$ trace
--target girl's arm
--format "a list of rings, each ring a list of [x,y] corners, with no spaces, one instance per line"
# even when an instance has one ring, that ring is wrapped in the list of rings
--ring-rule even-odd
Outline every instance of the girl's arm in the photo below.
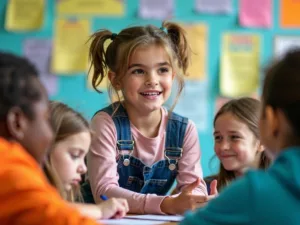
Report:
[[[118,180],[119,178],[117,170],[117,164],[116,160],[117,156],[116,145],[116,129],[112,119],[106,112],[99,112],[93,119],[91,124],[94,134],[94,136],[90,152],[88,156],[88,164],[89,178],[94,198],[97,203],[101,202],[100,195],[105,195],[109,197],[123,198],[127,199],[130,213],[134,213],[143,214],[147,213],[152,214],[161,214],[163,213],[159,207],[165,196],[158,196],[155,194],[141,194],[119,187]]]
[[[69,203],[72,204],[70,205],[76,208],[82,215],[89,217],[93,219],[102,219],[117,218],[121,218],[125,216],[128,211],[128,205],[126,199],[120,199],[112,198],[108,200],[97,205],[93,204]]]
[[[195,125],[190,119],[187,126],[185,135],[184,139],[183,148],[182,158],[179,160],[178,165],[179,169],[178,171],[179,173],[177,177],[177,185],[176,189],[181,192],[186,186],[194,182],[200,177],[200,185],[192,191],[194,195],[207,195],[207,190],[206,185],[203,179],[203,174],[200,162],[201,156],[200,146],[199,142],[198,133]]]

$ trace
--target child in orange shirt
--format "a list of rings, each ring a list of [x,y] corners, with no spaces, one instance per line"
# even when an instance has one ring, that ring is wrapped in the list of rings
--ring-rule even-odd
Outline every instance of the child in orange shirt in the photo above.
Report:
[[[95,221],[83,216],[74,208],[65,203],[55,189],[51,187],[43,173],[41,166],[45,157],[46,152],[53,138],[53,134],[49,124],[49,115],[48,100],[45,89],[38,78],[36,69],[25,59],[9,54],[0,52],[0,156],[0,224],[3,225],[19,224],[26,225],[26,224],[35,225],[41,224],[46,225],[72,225],[97,225]]]

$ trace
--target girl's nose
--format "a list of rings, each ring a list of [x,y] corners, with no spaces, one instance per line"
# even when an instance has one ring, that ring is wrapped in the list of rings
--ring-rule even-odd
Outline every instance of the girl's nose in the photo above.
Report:
[[[230,146],[229,142],[227,140],[223,140],[220,147],[222,148],[220,149],[224,151],[229,150]]]
[[[146,81],[145,80],[145,85],[148,87],[154,87],[158,85],[158,81],[157,74],[154,73],[156,72],[152,72],[152,73],[148,75]]]
[[[83,174],[87,172],[87,168],[84,162],[79,166],[78,171],[80,174]]]

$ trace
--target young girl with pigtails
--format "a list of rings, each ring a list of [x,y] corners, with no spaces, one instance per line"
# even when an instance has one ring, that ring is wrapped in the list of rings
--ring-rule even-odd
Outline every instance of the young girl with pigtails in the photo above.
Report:
[[[95,90],[106,75],[110,82],[110,93],[115,93],[119,100],[95,113],[91,125],[94,135],[90,152],[87,159],[89,182],[83,186],[86,201],[101,202],[100,196],[105,195],[109,197],[122,197],[128,200],[130,213],[149,214],[180,214],[205,204],[209,198],[203,178],[200,162],[201,154],[196,125],[190,120],[177,114],[172,111],[184,87],[184,79],[190,60],[190,50],[184,29],[180,26],[171,22],[164,22],[161,28],[152,25],[127,28],[116,34],[108,30],[100,30],[91,37],[90,58],[94,71],[92,79],[93,86]],[[168,110],[164,106],[171,93],[172,85],[176,79],[178,84],[178,91],[176,99],[172,107]],[[178,195],[166,196],[176,179]],[[111,38],[111,42],[106,49],[105,42]],[[89,185],[93,195],[89,194]]]

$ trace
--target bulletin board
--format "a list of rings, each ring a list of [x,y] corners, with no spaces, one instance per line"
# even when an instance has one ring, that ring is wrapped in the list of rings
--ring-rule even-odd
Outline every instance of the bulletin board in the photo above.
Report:
[[[199,128],[199,134],[202,156],[201,163],[205,177],[217,171],[216,163],[211,164],[211,160],[214,154],[213,147],[213,119],[215,112],[216,105],[223,101],[218,98],[220,92],[219,85],[220,64],[222,48],[222,40],[223,34],[233,32],[252,34],[256,35],[260,38],[259,65],[261,69],[271,59],[274,54],[274,40],[277,35],[284,36],[293,36],[295,45],[300,45],[298,34],[300,38],[299,24],[292,24],[293,18],[289,17],[285,18],[283,22],[290,25],[290,27],[282,28],[280,18],[280,9],[282,6],[279,0],[274,0],[272,8],[272,25],[268,28],[262,27],[258,28],[242,27],[239,21],[239,14],[240,0],[231,0],[232,5],[230,13],[213,14],[196,12],[195,7],[195,0],[174,0],[174,11],[172,16],[172,20],[182,23],[200,23],[205,25],[206,41],[204,52],[206,59],[204,63],[205,69],[205,78],[200,86],[189,84],[190,89],[186,90],[184,99],[186,106],[199,103],[200,106],[201,116],[205,121],[195,121]],[[69,105],[83,114],[86,118],[90,119],[95,112],[101,108],[109,104],[109,99],[106,91],[100,94],[87,88],[87,78],[86,73],[80,72],[67,75],[57,74],[56,87],[57,89],[55,93],[50,95],[50,99],[61,101]],[[28,38],[47,39],[52,40],[55,28],[54,24],[57,18],[57,11],[55,7],[56,0],[46,0],[46,2],[43,25],[38,31],[26,32],[12,32],[5,29],[5,20],[7,0],[2,0],[0,3],[0,50],[14,53],[18,55],[24,55],[24,43]],[[107,28],[117,33],[122,29],[129,26],[137,25],[152,24],[160,26],[162,20],[156,19],[143,19],[139,18],[139,0],[124,0],[125,4],[125,11],[124,16],[120,17],[114,16],[102,16],[84,17],[92,23],[90,28],[92,32],[102,28]],[[199,100],[193,94],[199,91]]]

